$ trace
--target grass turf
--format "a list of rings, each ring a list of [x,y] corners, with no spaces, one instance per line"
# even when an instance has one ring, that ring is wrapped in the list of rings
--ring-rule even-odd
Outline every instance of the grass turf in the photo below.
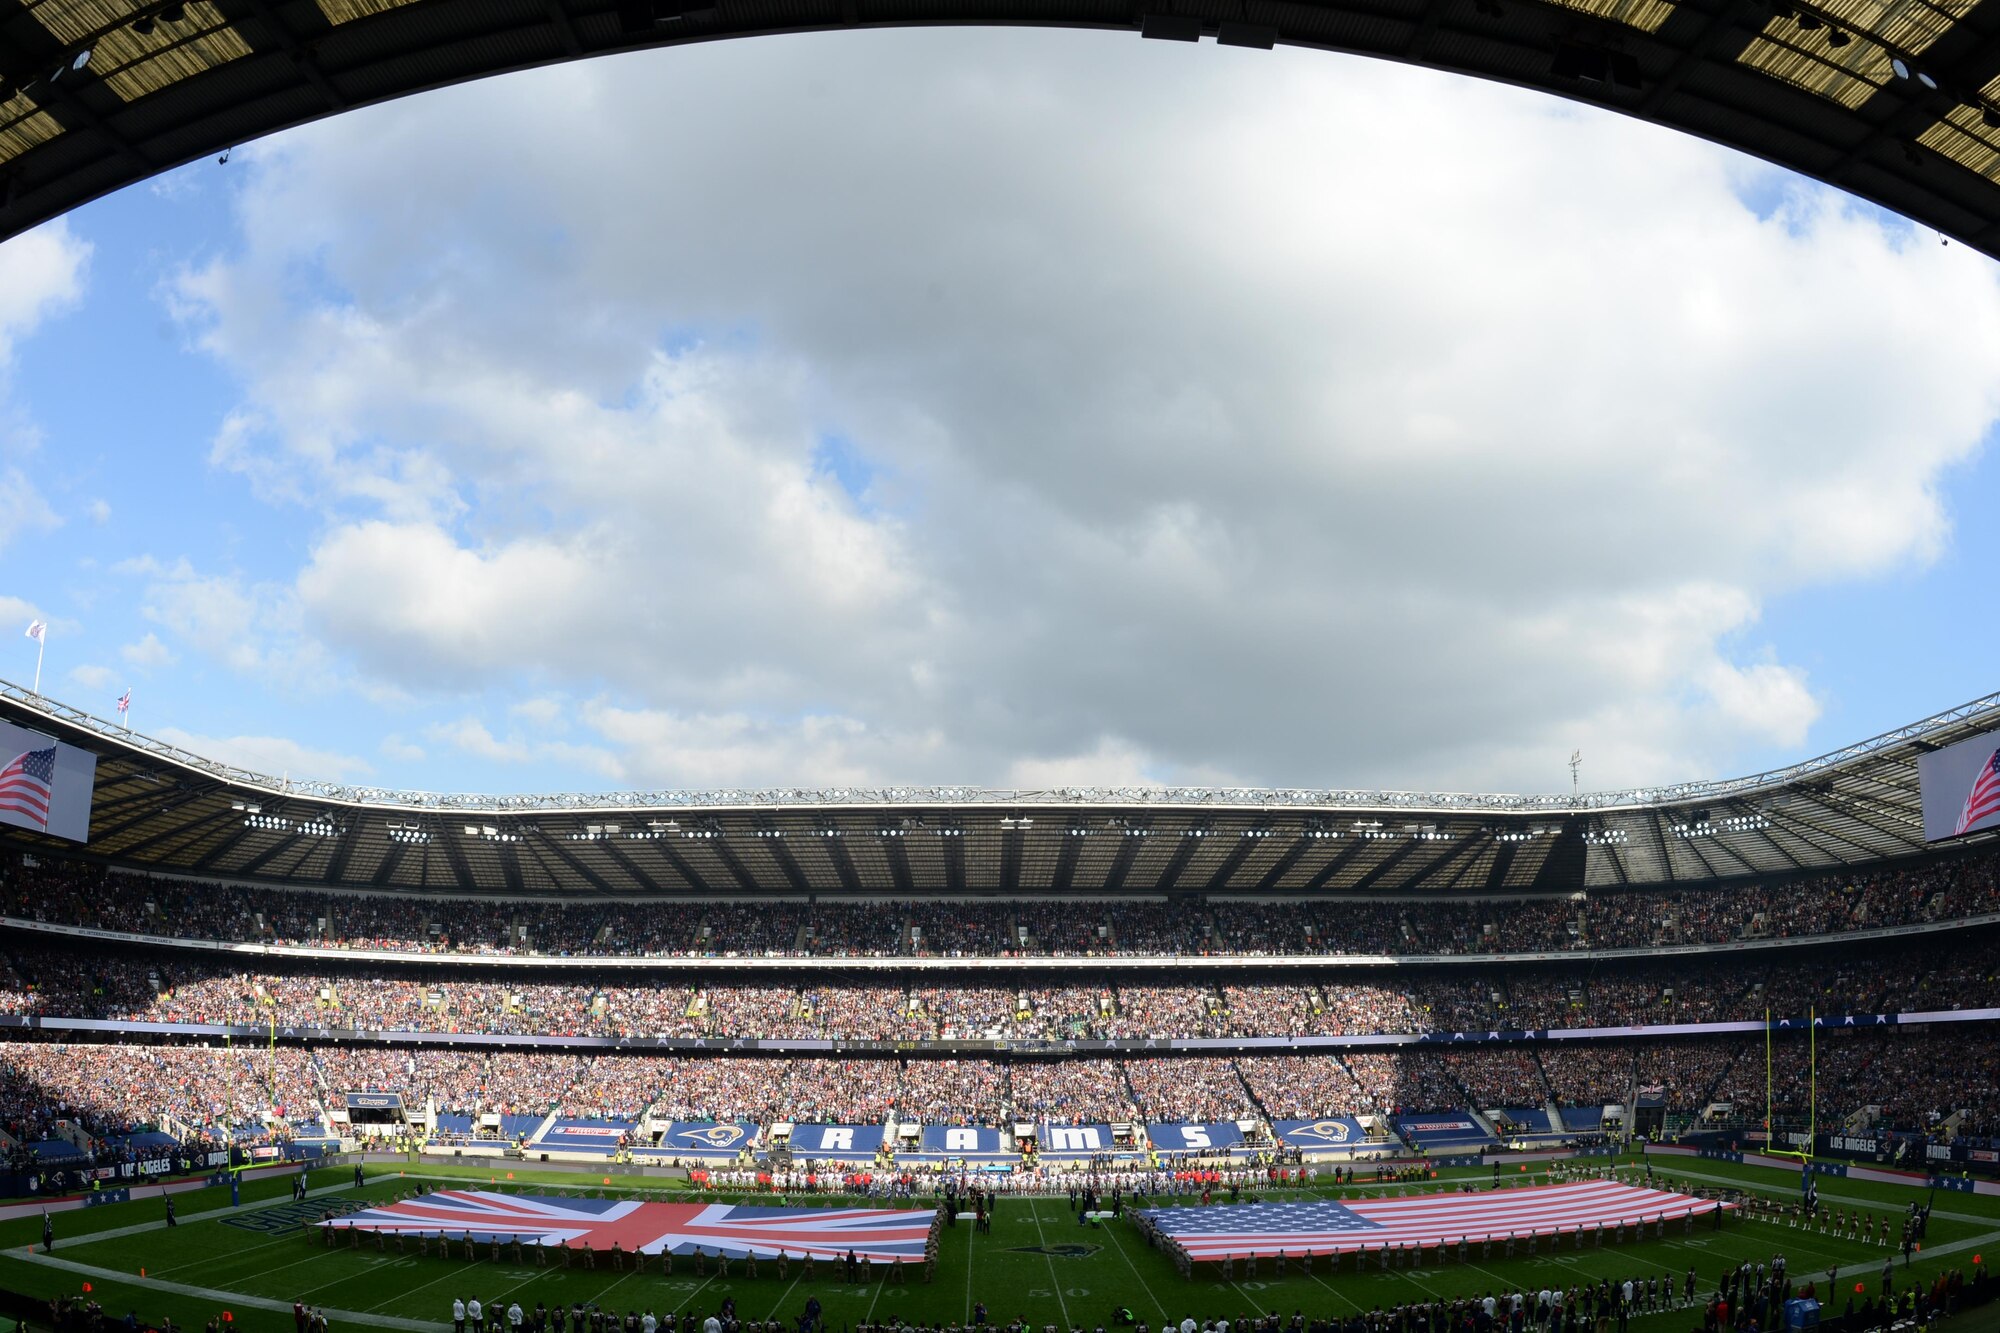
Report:
[[[1002,1199],[991,1235],[975,1235],[969,1223],[946,1229],[934,1283],[909,1270],[905,1282],[845,1285],[822,1264],[810,1284],[796,1262],[783,1282],[767,1261],[754,1281],[736,1264],[729,1279],[695,1277],[681,1259],[675,1273],[549,1269],[321,1246],[285,1223],[288,1179],[247,1183],[242,1207],[224,1217],[194,1220],[203,1211],[228,1208],[226,1188],[177,1195],[182,1226],[163,1230],[157,1199],[60,1215],[56,1259],[91,1271],[47,1266],[22,1255],[40,1233],[36,1218],[0,1224],[0,1285],[39,1296],[81,1293],[83,1283],[114,1318],[131,1309],[196,1329],[225,1308],[245,1333],[276,1333],[289,1327],[292,1299],[327,1308],[338,1327],[444,1326],[454,1295],[521,1304],[595,1302],[607,1308],[710,1311],[733,1295],[741,1318],[790,1320],[817,1294],[833,1329],[893,1316],[915,1323],[965,1322],[979,1301],[994,1320],[1095,1328],[1122,1305],[1156,1328],[1166,1319],[1293,1311],[1340,1313],[1425,1299],[1651,1274],[1681,1276],[1692,1263],[1704,1295],[1727,1266],[1787,1253],[1795,1279],[1823,1278],[1829,1264],[1851,1271],[1838,1286],[1843,1298],[1858,1281],[1873,1293],[1887,1249],[1765,1222],[1730,1221],[1718,1232],[1698,1221],[1691,1235],[1670,1224],[1665,1239],[1489,1258],[1412,1269],[1342,1268],[1275,1278],[1267,1265],[1233,1282],[1184,1279],[1123,1220],[1081,1228],[1059,1199]],[[2000,1242],[2000,1198],[1939,1192],[1925,1253],[1910,1270],[1896,1262],[1897,1289],[1949,1266],[1967,1266],[1980,1246]],[[596,1181],[568,1173],[460,1167],[426,1165],[374,1171],[366,1188],[339,1190],[342,1198],[387,1199],[423,1177],[441,1183],[497,1181],[510,1189],[573,1188]],[[1658,1173],[1658,1184],[1728,1182],[1789,1202],[1797,1186],[1792,1172],[1677,1158]],[[1921,1192],[1895,1185],[1827,1178],[1820,1185],[1823,1205],[1895,1215]],[[1698,1320],[1682,1312],[1639,1317],[1641,1333],[1686,1329]],[[612,1192],[669,1195],[687,1190],[684,1181],[660,1181]],[[1332,1198],[1374,1194],[1383,1187],[1364,1182],[1345,1191],[1314,1191]],[[315,1187],[350,1182],[350,1170],[315,1172]],[[143,1272],[147,1280],[189,1290],[164,1289],[129,1280]],[[244,1297],[277,1303],[278,1310],[251,1306]],[[1488,1172],[1443,1173],[1484,1181]]]

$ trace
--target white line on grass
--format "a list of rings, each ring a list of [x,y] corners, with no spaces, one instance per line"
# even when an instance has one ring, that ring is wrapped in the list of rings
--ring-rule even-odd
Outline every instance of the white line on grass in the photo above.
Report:
[[[976,1246],[977,1225],[975,1221],[973,1228],[968,1235],[968,1241],[966,1261],[965,1322],[970,1325],[973,1257]]]
[[[260,1278],[281,1272],[305,1264],[313,1263],[325,1258],[326,1254],[315,1254],[299,1260],[269,1268],[259,1269],[255,1275]],[[339,1253],[339,1250],[330,1250],[326,1253]],[[319,1290],[323,1287],[316,1287],[309,1290]]]
[[[712,1277],[706,1279],[684,1297],[682,1301],[673,1307],[673,1311],[677,1313],[694,1299],[714,1279]]]
[[[1364,1308],[1339,1289],[1319,1276],[1308,1271],[1307,1276],[1324,1287],[1342,1300],[1357,1312],[1362,1312]]]
[[[775,1319],[778,1313],[797,1285],[802,1278],[802,1271],[801,1276],[793,1279],[792,1283],[783,1292],[767,1317],[767,1321]]]
[[[872,1316],[886,1279],[886,1272],[884,1277],[877,1280],[876,1289],[862,1323],[872,1322]]]
[[[1051,1276],[1052,1288],[1063,1314],[1064,1327],[1073,1327],[1068,1316],[1061,1283],[1053,1266],[1053,1257],[1048,1253],[1046,1237],[1040,1221],[1038,1207],[1035,1200],[1030,1198],[1031,1211]]]
[[[20,1260],[110,1281],[201,1299],[290,1314],[292,1304],[287,1301],[157,1279],[57,1258],[51,1255],[29,1252],[14,1255]],[[441,1333],[450,1327],[445,1323],[334,1309],[326,1312],[334,1321],[401,1330],[411,1333]]]
[[[602,1307],[604,1298],[619,1285],[638,1272],[635,1267],[614,1280],[608,1285],[600,1290],[593,1299],[593,1303]],[[502,1299],[518,1288],[524,1282],[502,1293]],[[534,1278],[532,1274],[529,1280],[533,1282]]]
[[[374,1305],[366,1308],[371,1311],[379,1310],[389,1303],[462,1275],[462,1270],[448,1269],[445,1273],[438,1277],[414,1287],[403,1290]]]
[[[1157,1294],[1139,1273],[1128,1253],[1124,1250],[1115,1227],[1104,1228],[1113,1239],[1114,1245],[1140,1285],[1141,1289],[1157,1303],[1159,1299]],[[1162,1328],[1170,1322],[1163,1306],[1161,1312]],[[1192,1275],[1192,1262],[1189,1270]]]
[[[253,1253],[262,1249],[289,1241],[298,1242],[302,1237],[298,1231],[228,1252],[230,1259]],[[158,1274],[163,1275],[193,1268],[208,1268],[216,1266],[216,1255],[207,1255],[193,1262],[153,1270]],[[312,1237],[316,1242],[319,1237]]]

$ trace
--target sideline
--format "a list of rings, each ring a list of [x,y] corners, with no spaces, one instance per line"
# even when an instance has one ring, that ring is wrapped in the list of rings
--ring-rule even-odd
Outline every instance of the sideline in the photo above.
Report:
[[[1822,1203],[1828,1202],[1855,1205],[1880,1212],[1905,1212],[1905,1204],[1892,1200],[1870,1199],[1861,1197],[1821,1192],[1818,1196]],[[1673,1171],[1690,1179],[1760,1192],[1757,1188],[1758,1182],[1680,1170],[1677,1166]],[[1971,1214],[1933,1209],[1933,1215],[1944,1219],[1991,1227],[2000,1227],[2000,1216]],[[1922,1190],[1923,1186],[1909,1186],[1914,1191]]]
[[[221,1303],[289,1314],[293,1308],[290,1302],[147,1277],[63,1259],[50,1255],[9,1250],[8,1257],[93,1278]],[[448,1333],[450,1324],[336,1309],[325,1309],[324,1313],[332,1320],[401,1331],[405,1333]]]

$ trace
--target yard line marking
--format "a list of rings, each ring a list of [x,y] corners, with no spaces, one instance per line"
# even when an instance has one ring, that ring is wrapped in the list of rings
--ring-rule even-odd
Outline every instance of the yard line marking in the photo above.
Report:
[[[1031,1211],[1051,1276],[1052,1288],[1063,1314],[1064,1327],[1069,1328],[1075,1327],[1068,1316],[1061,1283],[1054,1270],[1052,1257],[1047,1253],[1047,1241],[1039,1217],[1038,1204],[1031,1198]]]
[[[1334,1294],[1351,1307],[1358,1313],[1363,1312],[1364,1308],[1339,1289],[1313,1273],[1308,1272],[1307,1276]]]
[[[694,1299],[714,1278],[703,1279],[703,1282],[687,1294],[679,1304],[675,1305],[672,1310],[676,1313]]]
[[[862,1322],[867,1323],[872,1322],[872,1317],[876,1304],[879,1300],[883,1284],[886,1282],[886,1272],[884,1277],[877,1281],[875,1292]]]
[[[781,1295],[778,1301],[767,1316],[767,1322],[775,1319],[779,1311],[783,1307],[784,1303],[803,1276],[802,1271],[800,1277],[794,1278],[792,1282]]]
[[[970,1325],[973,1259],[976,1246],[977,1222],[975,1222],[972,1231],[968,1233],[967,1262],[965,1302],[965,1313],[964,1317],[966,1324]]]
[[[412,1295],[416,1292],[463,1275],[462,1270],[447,1268],[446,1272],[438,1277],[412,1288],[407,1288],[368,1308],[372,1311],[380,1310],[383,1306],[404,1296]]]
[[[1140,1274],[1119,1240],[1116,1227],[1105,1228],[1113,1240],[1115,1246],[1144,1292],[1156,1302],[1160,1299]],[[1163,1333],[1165,1324],[1171,1322],[1162,1306],[1161,1314]],[[1192,1277],[1192,1265],[1190,1265],[1190,1276]]]

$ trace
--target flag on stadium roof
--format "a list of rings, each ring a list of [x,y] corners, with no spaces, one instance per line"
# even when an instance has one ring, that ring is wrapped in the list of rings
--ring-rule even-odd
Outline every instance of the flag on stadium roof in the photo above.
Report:
[[[1146,1211],[1160,1232],[1179,1241],[1195,1261],[1284,1253],[1295,1256],[1416,1245],[1456,1244],[1461,1238],[1474,1242],[1649,1223],[1711,1212],[1720,1205],[1686,1195],[1601,1181],[1587,1181],[1558,1185],[1392,1198],[1233,1205],[1200,1209],[1172,1208]]]
[[[711,1255],[775,1257],[781,1250],[795,1257],[840,1258],[851,1250],[858,1258],[888,1262],[921,1262],[935,1213],[917,1209],[781,1207],[646,1202],[446,1190],[357,1211],[320,1225],[408,1235],[471,1237],[475,1242],[508,1241],[609,1251],[615,1243],[627,1253],[691,1255],[698,1249]]]

